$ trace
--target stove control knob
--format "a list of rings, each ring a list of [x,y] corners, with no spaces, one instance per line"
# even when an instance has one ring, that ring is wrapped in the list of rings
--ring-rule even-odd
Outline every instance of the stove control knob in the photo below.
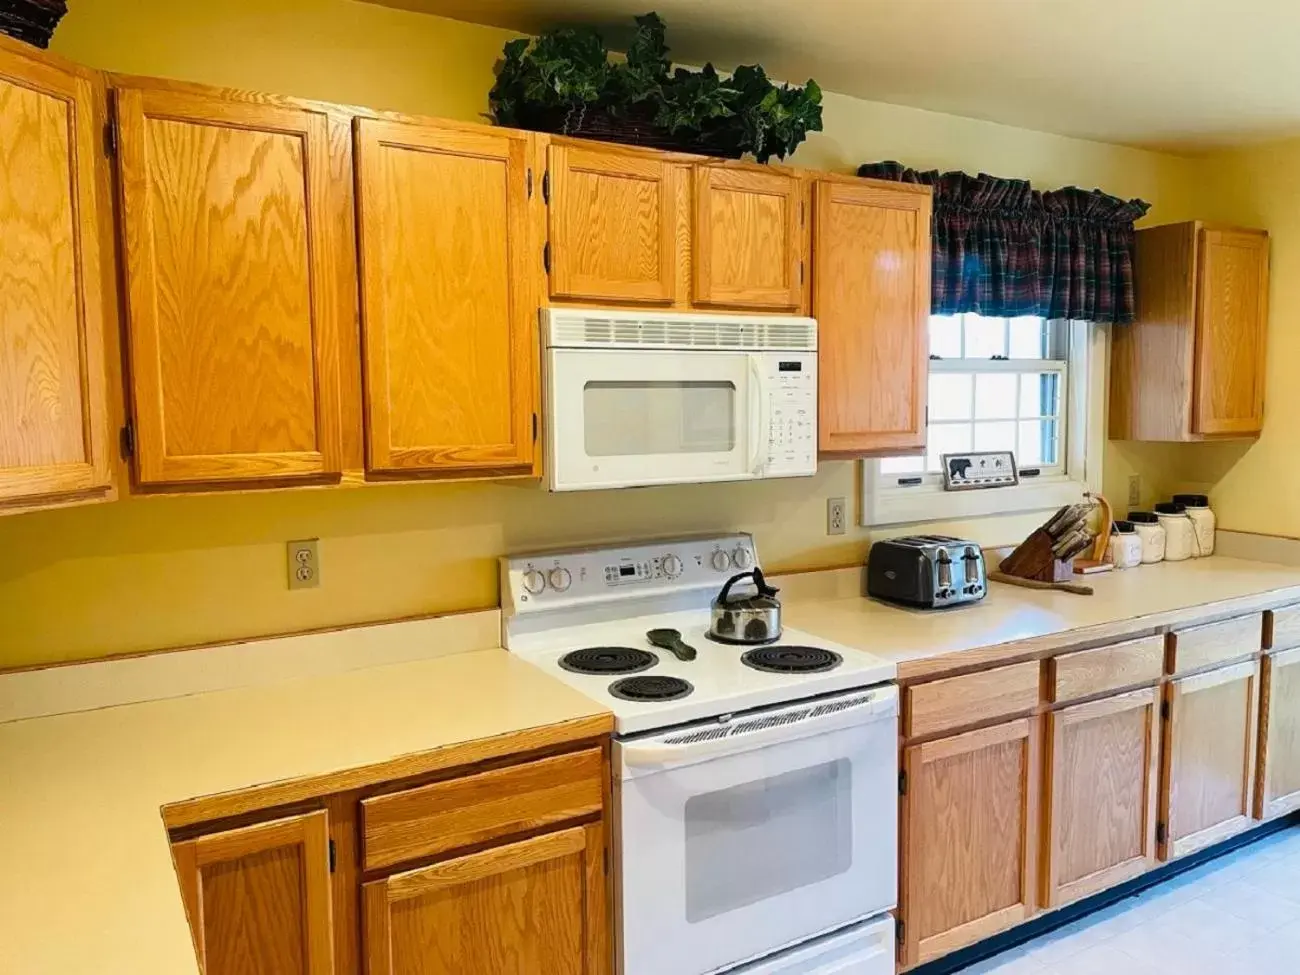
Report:
[[[731,566],[731,559],[728,553],[722,550],[718,550],[713,553],[711,563],[715,570],[720,571],[727,571]]]
[[[753,564],[753,559],[750,550],[741,545],[732,550],[731,559],[737,569],[744,571],[750,569]]]
[[[662,559],[662,566],[664,574],[670,579],[674,579],[680,576],[683,570],[683,564],[681,559],[674,554],[667,554]]]
[[[523,574],[523,586],[528,593],[535,595],[540,594],[546,587],[546,578],[540,570],[530,569]]]
[[[550,587],[557,592],[563,592],[568,590],[572,582],[572,577],[570,571],[561,567],[556,567],[549,572],[548,579]]]

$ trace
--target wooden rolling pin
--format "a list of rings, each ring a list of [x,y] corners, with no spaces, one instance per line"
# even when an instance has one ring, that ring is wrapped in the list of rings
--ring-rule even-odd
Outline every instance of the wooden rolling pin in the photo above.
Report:
[[[987,573],[990,580],[1030,589],[1043,590],[1056,590],[1083,595],[1091,595],[1095,592],[1091,586],[1081,584],[1064,582],[1048,582],[1014,576],[1000,571],[992,571]]]

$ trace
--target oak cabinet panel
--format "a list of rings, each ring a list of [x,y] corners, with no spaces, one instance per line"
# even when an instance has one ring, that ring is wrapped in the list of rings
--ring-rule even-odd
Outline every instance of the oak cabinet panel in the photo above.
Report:
[[[494,975],[609,975],[610,957],[607,933],[604,828],[596,824],[533,837],[363,885],[367,975],[461,975],[490,972]]]
[[[100,253],[103,221],[112,221],[96,187],[102,161],[97,120],[102,118],[103,90],[89,75],[18,50],[0,46],[0,511],[74,499],[103,499],[111,490],[105,360],[105,300],[102,262],[112,262],[112,255]]]
[[[1064,709],[1047,715],[1046,790],[1043,845],[1043,907],[1055,907],[1117,885],[1156,866],[1156,831],[1160,733],[1159,690],[1151,688]]]
[[[865,180],[821,180],[814,187],[812,308],[819,325],[819,448],[826,455],[853,456],[919,450],[925,447],[931,259],[930,235],[932,200],[927,188],[876,183]]]
[[[1255,812],[1257,819],[1272,819],[1300,808],[1300,649],[1293,648],[1266,657],[1263,662],[1260,717],[1259,781]]]
[[[551,145],[548,151],[550,296],[554,299],[581,300],[621,304],[670,305],[678,299],[677,180],[684,178],[685,169],[660,152],[594,145]]]
[[[1229,837],[1251,826],[1257,731],[1257,706],[1259,663],[1251,661],[1175,681],[1168,686],[1169,717],[1162,763],[1162,818],[1168,833],[1161,852],[1162,860],[1179,857]]]
[[[1017,925],[1034,914],[1036,895],[1040,758],[1038,718],[1028,718],[904,749],[906,789],[901,812],[902,856],[899,918],[904,922],[902,962],[910,968]]]
[[[137,480],[143,485],[270,481],[337,476],[342,469],[339,346],[345,314],[343,279],[354,276],[354,261],[340,224],[339,187],[330,158],[329,121],[323,112],[182,91],[128,87],[117,90],[117,121]]]
[[[694,279],[693,303],[699,305],[789,313],[802,309],[804,288],[805,183],[795,175],[769,170],[702,165],[695,168],[692,260]]]
[[[356,128],[368,470],[379,473],[532,472],[535,459],[534,436],[538,391],[537,314],[543,275],[539,252],[541,210],[530,201],[532,137],[526,133],[482,127],[424,124],[358,119]]]
[[[1263,426],[1265,349],[1267,325],[1268,271],[1268,236],[1259,232],[1203,229],[1201,233],[1199,268],[1199,299],[1195,367],[1195,433],[1204,434],[1258,435]]]
[[[327,812],[323,810],[174,843],[173,854],[200,964],[205,975],[334,975],[331,893]]]

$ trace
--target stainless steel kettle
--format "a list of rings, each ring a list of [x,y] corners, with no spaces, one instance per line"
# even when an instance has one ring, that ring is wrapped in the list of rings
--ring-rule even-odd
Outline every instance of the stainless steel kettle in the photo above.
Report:
[[[738,574],[728,579],[712,604],[712,620],[709,637],[719,642],[737,644],[762,644],[774,642],[781,636],[781,606],[777,596],[778,590],[767,584],[760,569],[756,568],[751,571]],[[746,580],[753,580],[755,592],[740,595],[732,594],[733,587]]]

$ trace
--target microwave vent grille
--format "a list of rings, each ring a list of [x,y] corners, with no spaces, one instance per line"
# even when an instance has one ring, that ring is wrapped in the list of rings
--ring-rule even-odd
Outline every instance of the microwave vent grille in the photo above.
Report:
[[[550,345],[558,347],[610,347],[635,348],[816,351],[816,323],[809,319],[760,319],[633,316],[610,316],[595,314],[567,314],[553,316],[550,327]]]

